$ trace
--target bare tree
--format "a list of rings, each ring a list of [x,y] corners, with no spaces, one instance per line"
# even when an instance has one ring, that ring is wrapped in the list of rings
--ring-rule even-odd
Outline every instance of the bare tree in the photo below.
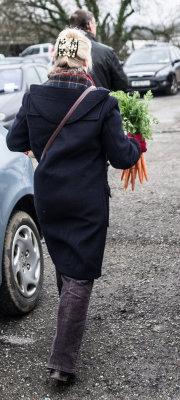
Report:
[[[69,0],[69,2],[62,0],[14,0],[0,0],[0,10],[1,32],[1,36],[3,36],[3,42],[10,43],[18,43],[23,45],[40,42],[53,42],[56,38],[58,34],[65,26],[69,25],[69,18],[72,12],[77,8],[85,8],[93,12],[97,23],[97,28],[98,39],[104,43],[111,45],[119,52],[123,47],[127,40],[131,40],[135,33],[148,32],[155,38],[164,35],[165,40],[169,40],[170,36],[176,24],[172,23],[167,26],[155,27],[149,27],[137,24],[128,25],[129,18],[140,10],[142,6],[141,0],[119,0],[117,16],[113,19],[110,12],[103,12],[103,18],[100,14],[100,6],[103,2],[99,0]]]

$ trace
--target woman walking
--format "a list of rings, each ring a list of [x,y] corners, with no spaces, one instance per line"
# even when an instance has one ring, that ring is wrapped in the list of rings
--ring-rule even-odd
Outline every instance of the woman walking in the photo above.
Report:
[[[49,252],[56,268],[57,283],[60,297],[56,332],[47,366],[51,372],[51,378],[68,383],[74,381],[76,362],[84,330],[88,306],[94,280],[100,277],[109,216],[109,188],[107,180],[107,159],[114,168],[127,169],[136,163],[140,156],[140,147],[135,139],[129,139],[122,130],[122,120],[116,99],[109,95],[109,91],[103,88],[96,88],[87,70],[91,68],[91,43],[82,31],[68,28],[61,32],[58,37],[55,45],[54,64],[48,76],[48,81],[41,85],[32,85],[29,92],[24,95],[23,101],[14,123],[7,136],[7,145],[11,151],[23,151],[32,150],[39,163],[34,175],[35,201],[35,206]],[[57,126],[82,93],[90,87],[90,91],[67,120],[64,126],[41,159],[43,149]]]

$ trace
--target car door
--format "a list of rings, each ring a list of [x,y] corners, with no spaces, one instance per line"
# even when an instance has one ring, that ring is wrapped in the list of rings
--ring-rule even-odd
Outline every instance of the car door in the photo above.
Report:
[[[48,77],[47,76],[47,71],[48,73],[47,67],[46,67],[42,65],[36,65],[36,67],[38,74],[40,78],[41,83],[45,83],[43,82],[47,81]]]
[[[172,47],[171,52],[172,60],[174,69],[178,83],[180,83],[180,50],[178,48],[174,47]]]
[[[35,67],[32,65],[30,66],[28,66],[25,70],[25,82],[26,90],[28,90],[29,89],[31,84],[40,84],[41,82],[40,78],[37,72]]]

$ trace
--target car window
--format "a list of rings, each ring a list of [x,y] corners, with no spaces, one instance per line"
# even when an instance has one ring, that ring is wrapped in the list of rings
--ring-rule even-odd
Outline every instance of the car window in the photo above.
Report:
[[[132,53],[129,57],[126,62],[126,65],[130,65],[147,64],[165,64],[170,62],[170,58],[168,49],[149,49],[149,51],[145,50],[147,49],[142,49],[142,50],[135,52]]]
[[[178,48],[174,47],[172,49],[172,60],[174,61],[180,59],[180,50]]]
[[[31,54],[31,49],[28,49],[24,50],[21,54],[23,57]]]
[[[40,50],[37,46],[36,48],[30,48],[22,52],[22,56],[24,56],[22,57],[36,54],[39,54]]]
[[[45,47],[43,47],[43,52],[46,52],[46,54],[49,50],[47,46]]]
[[[40,79],[37,73],[37,72],[34,67],[29,67],[26,71],[25,75],[26,77],[26,83],[28,88],[29,88],[31,84],[38,84],[42,83],[40,81]]]
[[[42,83],[46,81],[47,81],[47,69],[42,66],[36,66],[36,68],[40,77],[40,79]]]
[[[174,62],[175,61],[177,57],[176,58],[176,53],[174,48],[171,48],[171,54],[172,62]]]
[[[180,49],[176,48],[176,50],[177,58],[180,59]]]
[[[35,48],[33,48],[31,52],[31,55],[38,54],[40,53],[40,49],[37,47]]]
[[[3,93],[7,93],[16,91],[20,91],[22,86],[22,70],[19,68],[15,69],[4,69],[0,70],[0,92]]]

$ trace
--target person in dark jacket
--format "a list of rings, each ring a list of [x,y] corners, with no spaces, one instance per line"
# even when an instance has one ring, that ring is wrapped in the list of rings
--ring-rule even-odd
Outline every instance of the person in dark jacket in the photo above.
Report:
[[[122,130],[122,120],[116,99],[110,95],[107,89],[95,87],[92,79],[86,71],[91,62],[91,43],[81,30],[73,29],[66,29],[60,33],[56,42],[54,56],[55,62],[49,74],[48,81],[41,85],[32,85],[29,90],[24,96],[22,104],[14,122],[7,135],[7,145],[11,151],[23,151],[32,150],[38,162],[34,177],[35,206],[49,252],[56,268],[57,281],[60,297],[56,332],[48,363],[51,378],[68,383],[74,381],[76,361],[83,335],[87,311],[94,280],[100,277],[109,216],[109,189],[106,164],[108,159],[114,168],[127,169],[136,163],[140,156],[140,147],[136,139],[129,139]],[[76,109],[50,147],[42,160],[41,157],[44,147],[55,129],[73,104],[88,87],[94,87]]]
[[[85,31],[87,36],[91,40],[92,48],[92,68],[91,75],[97,87],[103,87],[108,89],[112,91],[122,90],[126,90],[128,86],[128,81],[127,77],[119,60],[113,48],[106,45],[100,43],[96,41],[96,22],[93,13],[89,11],[78,9],[72,15],[70,19],[70,27],[76,27]]]

